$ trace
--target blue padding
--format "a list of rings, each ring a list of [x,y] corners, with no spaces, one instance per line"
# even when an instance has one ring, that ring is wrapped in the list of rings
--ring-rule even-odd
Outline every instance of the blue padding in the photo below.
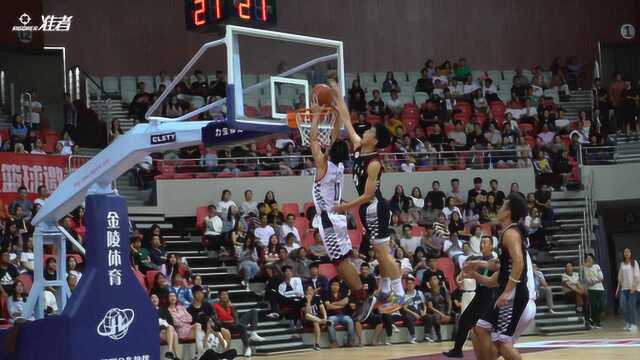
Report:
[[[133,272],[130,265],[128,213],[125,200],[114,194],[104,195],[91,195],[86,198],[86,237],[84,244],[87,252],[84,273],[61,316],[55,316],[27,323],[20,330],[18,352],[11,357],[5,353],[4,346],[0,346],[0,359],[34,360],[51,359],[67,360],[110,359],[160,359],[158,315]],[[112,276],[114,271],[119,272],[117,276]]]

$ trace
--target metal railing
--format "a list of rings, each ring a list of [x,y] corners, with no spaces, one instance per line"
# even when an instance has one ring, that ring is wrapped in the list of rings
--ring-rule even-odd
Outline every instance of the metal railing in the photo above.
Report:
[[[436,151],[414,152],[381,153],[380,157],[387,172],[405,172],[439,170],[489,169],[518,167],[527,169],[531,164],[526,156],[518,159],[518,155],[529,151],[503,150],[474,150],[472,151]],[[156,164],[159,170],[170,168],[176,173],[221,172],[234,172],[270,170],[279,172],[285,175],[293,175],[313,168],[313,164],[306,164],[306,160],[314,160],[311,155],[296,155],[289,155],[248,157],[230,157],[222,158],[205,156],[195,159],[158,160]],[[353,162],[349,161],[344,165],[347,170],[351,168]]]

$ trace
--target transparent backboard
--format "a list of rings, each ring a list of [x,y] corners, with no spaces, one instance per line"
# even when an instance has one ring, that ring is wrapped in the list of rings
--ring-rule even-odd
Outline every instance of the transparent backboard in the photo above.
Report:
[[[208,119],[208,114],[220,112],[230,127],[261,132],[273,132],[288,131],[287,114],[300,107],[308,107],[313,86],[319,83],[326,83],[328,78],[337,78],[343,97],[345,93],[345,78],[342,42],[322,38],[228,25],[224,38],[205,43],[170,83],[145,114],[147,119],[165,121],[182,121],[192,119]],[[190,95],[191,102],[189,111],[176,117],[158,116],[162,105],[183,80],[189,79],[188,84],[209,82],[209,89],[215,86],[215,76],[210,74],[211,69],[205,69],[206,73],[194,74],[200,65],[207,65],[206,56],[212,56],[218,60],[210,63],[217,63],[226,53],[226,97],[215,98],[211,97],[193,96],[193,88]],[[194,104],[192,99],[209,98],[205,104]]]

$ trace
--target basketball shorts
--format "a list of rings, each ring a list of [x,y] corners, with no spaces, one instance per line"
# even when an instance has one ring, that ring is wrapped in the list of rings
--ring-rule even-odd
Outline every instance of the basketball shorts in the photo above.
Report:
[[[391,211],[387,201],[383,199],[376,199],[366,204],[361,205],[359,211],[360,217],[365,228],[366,237],[373,245],[382,244],[390,239],[390,231]]]
[[[347,233],[347,220],[346,215],[335,213],[330,213],[326,211],[323,211],[314,218],[313,225],[318,229],[329,257],[334,263],[336,263],[350,256],[352,252],[352,245]]]
[[[523,300],[515,299],[515,301],[502,308],[498,308],[494,307],[477,321],[477,325],[491,332],[492,342],[515,343],[519,337],[527,328],[534,319],[536,312],[535,300],[525,299]]]

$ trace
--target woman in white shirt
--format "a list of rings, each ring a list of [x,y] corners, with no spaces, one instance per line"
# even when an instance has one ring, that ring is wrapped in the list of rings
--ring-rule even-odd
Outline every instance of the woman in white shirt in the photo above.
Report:
[[[82,274],[78,269],[78,264],[76,258],[70,255],[67,259],[67,273],[75,276],[78,282],[82,278]]]
[[[618,274],[618,285],[615,296],[620,299],[620,310],[625,320],[625,325],[624,330],[634,332],[638,332],[637,323],[637,304],[638,290],[640,290],[640,268],[638,263],[632,255],[630,248],[625,248],[623,252],[623,261],[621,262]]]
[[[236,203],[232,200],[231,201],[232,194],[230,190],[226,189],[222,192],[221,199],[222,200],[218,202],[217,207],[218,213],[222,216],[226,217],[227,216],[229,207],[233,205],[237,207]]]
[[[22,314],[24,306],[26,303],[28,295],[25,288],[24,283],[20,280],[16,280],[14,284],[14,288],[13,294],[9,297],[8,306],[9,313],[10,317],[10,321],[13,323],[16,319],[23,318]]]
[[[562,275],[562,284],[567,300],[571,302],[575,302],[577,312],[582,312],[586,293],[580,282],[580,277],[578,273],[573,271],[573,263],[567,263],[565,267],[565,271]]]
[[[421,191],[420,187],[417,186],[412,189],[410,197],[413,202],[413,207],[421,209],[424,207],[424,198]]]
[[[604,310],[605,298],[605,289],[603,285],[603,274],[599,265],[594,263],[594,254],[586,254],[584,262],[584,266],[585,278],[587,287],[590,306],[591,324],[594,328],[601,329],[601,316]]]
[[[219,252],[222,245],[222,237],[223,221],[218,215],[217,211],[216,206],[212,205],[208,205],[208,214],[204,217],[203,224],[204,231],[203,238],[203,243],[206,248],[210,251],[214,251]]]
[[[400,271],[404,274],[402,275],[407,275],[413,271],[413,267],[411,264],[410,260],[405,256],[405,252],[404,251],[401,247],[397,247],[395,251],[395,257],[396,261],[400,263]]]

